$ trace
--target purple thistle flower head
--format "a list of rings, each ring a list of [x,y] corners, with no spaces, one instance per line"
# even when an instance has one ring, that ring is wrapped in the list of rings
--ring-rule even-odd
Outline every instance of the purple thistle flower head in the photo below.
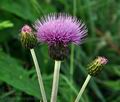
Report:
[[[77,44],[81,44],[83,40],[83,39],[86,35],[87,34],[87,30],[85,24],[83,23],[80,22],[82,21],[77,20],[77,18],[70,16],[69,15],[60,13],[61,14],[51,14],[42,18],[40,22],[40,20],[37,20],[35,24],[35,28],[37,31],[36,33],[39,41],[42,42],[47,43],[51,45],[52,44],[56,44],[61,43],[65,45],[71,43]]]
[[[87,30],[85,24],[83,23],[80,22],[82,21],[77,20],[77,18],[71,16],[63,13],[64,14],[60,13],[58,14],[52,13],[54,14],[51,14],[42,18],[43,19],[39,20],[36,21],[34,26],[36,30],[36,34],[39,42],[47,43],[49,46],[50,57],[51,56],[55,56],[54,59],[59,60],[64,59],[64,57],[62,58],[58,58],[61,57],[63,55],[65,56],[68,51],[66,50],[68,45],[68,44],[73,43],[77,45],[81,44],[82,43],[84,39],[87,34]],[[58,54],[55,54],[56,53]]]

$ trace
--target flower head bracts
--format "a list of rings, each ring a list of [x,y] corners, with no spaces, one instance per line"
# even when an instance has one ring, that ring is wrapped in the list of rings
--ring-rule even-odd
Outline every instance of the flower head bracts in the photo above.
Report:
[[[104,57],[99,57],[101,56],[98,57],[91,63],[90,64],[88,67],[88,72],[91,76],[95,76],[99,73],[100,73],[103,68],[103,66],[107,64],[108,60]]]

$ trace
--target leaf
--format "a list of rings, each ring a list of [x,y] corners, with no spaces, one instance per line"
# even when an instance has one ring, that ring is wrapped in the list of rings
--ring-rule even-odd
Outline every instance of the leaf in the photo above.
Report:
[[[24,69],[23,68],[18,62],[17,60],[11,57],[0,51],[0,80],[5,82],[10,85],[30,95],[34,96],[38,98],[40,98],[40,94],[38,84],[37,79],[33,80],[29,78],[29,76],[28,72]]]
[[[105,86],[110,88],[110,90],[120,91],[120,80],[115,80],[117,81],[106,81],[102,82]]]
[[[53,12],[56,12],[56,8],[52,5],[46,4],[48,3],[41,2],[37,0],[31,0],[31,2],[34,8],[40,16],[40,14],[45,14]],[[39,2],[40,2],[40,3],[39,4]]]
[[[36,15],[37,16],[35,11],[32,6],[30,2],[30,0],[15,0],[17,1],[11,0],[1,0],[0,5],[0,9],[7,11],[16,15],[26,20],[34,21],[32,20],[36,19]]]
[[[0,22],[0,30],[5,28],[9,28],[14,26],[14,25],[11,21],[7,20],[6,21]]]
[[[91,87],[94,91],[101,101],[102,102],[106,102],[105,99],[98,86],[95,82],[96,81],[92,80],[91,81],[90,85]]]
[[[10,39],[12,34],[13,35],[13,32],[10,32],[10,30],[9,29],[12,29],[14,27],[14,23],[11,20],[6,20],[6,19],[3,20],[0,22],[0,34],[3,35],[0,37],[0,42],[4,42],[4,41],[6,42],[7,41],[7,39]],[[1,20],[1,17],[0,17]],[[5,33],[5,32],[7,32]],[[9,32],[9,33],[8,33]]]
[[[15,0],[17,1],[11,0],[1,0],[0,5],[0,9],[7,11],[16,15],[26,20],[33,21],[34,21],[39,17],[40,17],[41,14],[52,12],[54,12],[57,10],[53,7],[55,6],[50,5],[46,5],[42,3],[39,4],[36,0]]]

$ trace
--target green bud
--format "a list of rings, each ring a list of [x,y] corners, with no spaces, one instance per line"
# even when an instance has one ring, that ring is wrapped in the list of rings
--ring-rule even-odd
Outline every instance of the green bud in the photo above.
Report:
[[[24,47],[30,49],[34,48],[36,46],[37,42],[37,41],[36,37],[32,31],[32,28],[27,25],[23,26],[23,27],[21,31],[21,42],[23,46]]]
[[[96,76],[98,74],[102,71],[104,65],[107,64],[108,60],[104,57],[97,57],[93,62],[89,64],[88,69],[87,69],[89,74],[92,76]]]

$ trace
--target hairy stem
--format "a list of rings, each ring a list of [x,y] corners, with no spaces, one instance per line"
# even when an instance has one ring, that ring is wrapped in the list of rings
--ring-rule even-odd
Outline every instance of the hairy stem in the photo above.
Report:
[[[45,91],[43,83],[41,74],[38,62],[36,56],[34,49],[30,49],[30,50],[34,63],[36,69],[38,80],[41,93],[42,94],[43,102],[47,102],[46,94]]]
[[[80,90],[78,95],[76,99],[75,98],[75,102],[79,102],[80,99],[87,85],[91,78],[91,77],[88,73],[88,75],[81,89]]]
[[[57,98],[58,85],[59,81],[59,77],[60,69],[61,61],[55,61],[54,71],[53,82],[52,90],[51,97],[51,102],[56,102]]]

